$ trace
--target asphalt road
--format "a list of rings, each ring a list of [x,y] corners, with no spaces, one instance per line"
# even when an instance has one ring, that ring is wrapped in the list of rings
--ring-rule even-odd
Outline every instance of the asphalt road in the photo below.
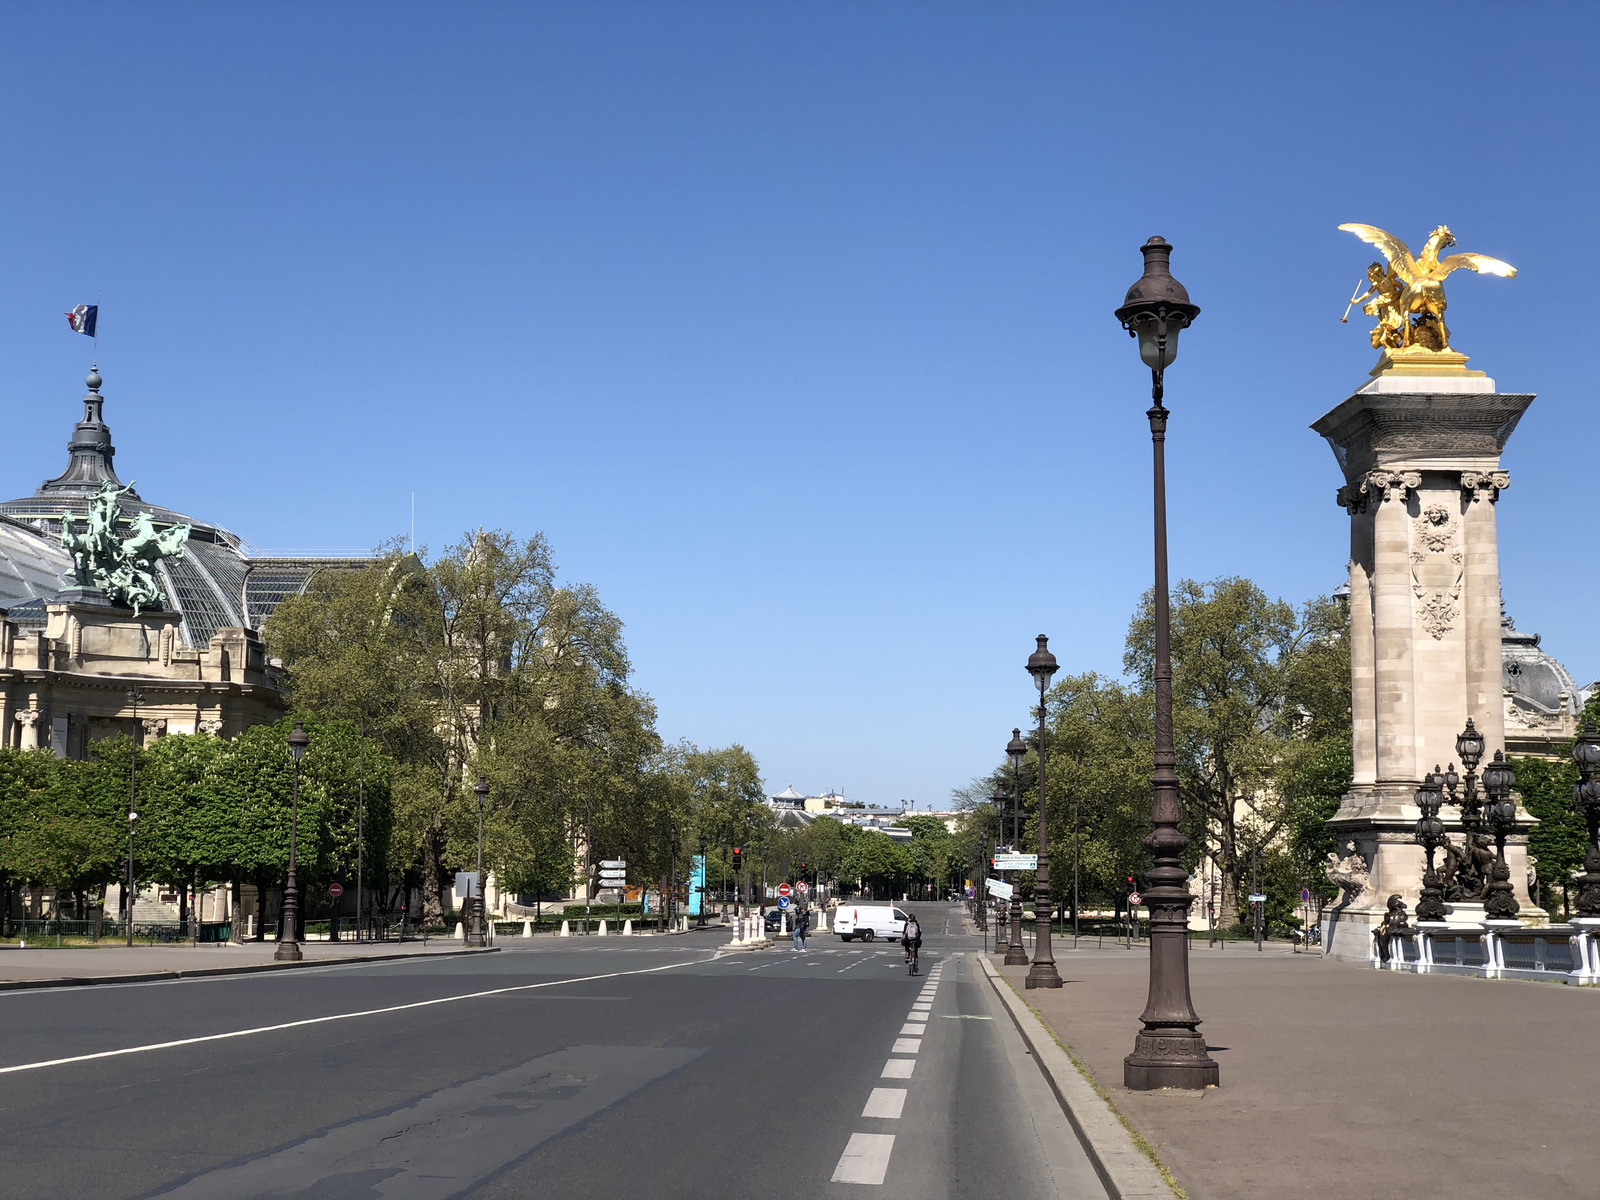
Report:
[[[538,939],[497,954],[0,996],[0,1196],[42,1198],[169,1196],[186,1200],[409,1200],[624,1197],[915,1197],[1102,1198],[1105,1194],[1040,1073],[980,973],[977,938],[961,933],[958,910],[926,905],[923,975],[910,978],[898,947],[813,939],[810,952],[720,953],[727,933],[644,939]]]

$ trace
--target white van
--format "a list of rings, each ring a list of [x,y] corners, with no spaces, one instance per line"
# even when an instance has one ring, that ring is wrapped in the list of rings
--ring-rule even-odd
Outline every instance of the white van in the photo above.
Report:
[[[835,910],[833,930],[846,942],[859,938],[867,943],[879,938],[895,941],[901,938],[908,916],[906,912],[892,905],[878,904],[842,905]]]

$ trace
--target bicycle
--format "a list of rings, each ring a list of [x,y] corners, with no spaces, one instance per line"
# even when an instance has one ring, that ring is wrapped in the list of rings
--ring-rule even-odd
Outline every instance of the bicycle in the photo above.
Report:
[[[908,975],[919,975],[919,944],[911,943],[906,946],[906,960],[909,965]]]

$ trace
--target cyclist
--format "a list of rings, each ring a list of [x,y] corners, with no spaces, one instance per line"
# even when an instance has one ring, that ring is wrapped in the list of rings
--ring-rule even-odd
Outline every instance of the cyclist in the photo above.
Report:
[[[914,914],[910,914],[903,928],[902,942],[909,967],[909,974],[919,974],[919,952],[922,939],[920,925]]]

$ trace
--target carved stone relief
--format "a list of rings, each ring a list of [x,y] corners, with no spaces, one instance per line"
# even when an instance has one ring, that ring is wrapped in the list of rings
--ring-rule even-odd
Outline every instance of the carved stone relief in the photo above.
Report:
[[[1418,612],[1424,628],[1436,641],[1452,628],[1458,616],[1457,603],[1460,599],[1464,574],[1464,557],[1457,543],[1457,523],[1443,505],[1428,505],[1413,522],[1413,547],[1410,557],[1413,595],[1419,604]]]

